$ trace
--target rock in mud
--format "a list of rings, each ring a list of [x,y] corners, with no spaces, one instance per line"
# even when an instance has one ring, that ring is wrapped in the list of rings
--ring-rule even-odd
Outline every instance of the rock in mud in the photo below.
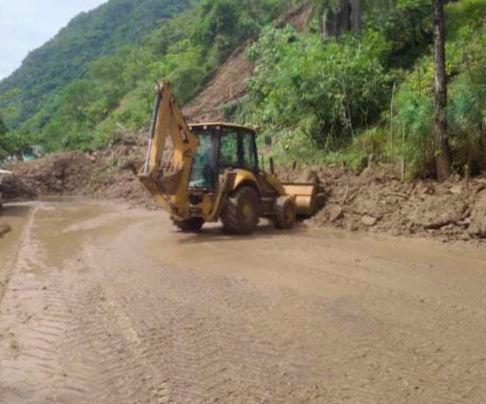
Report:
[[[366,215],[362,217],[362,221],[363,225],[368,226],[366,227],[371,227],[375,225],[376,225],[377,221],[378,220],[374,217],[369,215]]]
[[[474,206],[471,213],[471,223],[468,230],[469,234],[474,237],[479,238],[486,238],[486,189],[484,189],[477,194]]]
[[[453,185],[449,190],[450,193],[456,195],[461,195],[463,192],[463,186],[461,185]]]
[[[0,224],[0,238],[1,238],[6,234],[10,232],[12,230],[10,225],[3,223],[4,224]]]
[[[320,182],[320,179],[318,174],[317,171],[310,169],[305,169],[299,177],[297,182],[305,182],[316,183],[316,184]]]
[[[344,217],[344,212],[342,207],[338,205],[329,205],[326,209],[327,216],[330,222],[334,222]]]
[[[414,199],[406,203],[405,210],[407,213],[407,217],[412,223],[425,229],[439,229],[450,224],[458,222],[463,219],[468,206],[462,199],[457,196],[444,194],[440,195],[431,194],[430,196],[424,199]]]

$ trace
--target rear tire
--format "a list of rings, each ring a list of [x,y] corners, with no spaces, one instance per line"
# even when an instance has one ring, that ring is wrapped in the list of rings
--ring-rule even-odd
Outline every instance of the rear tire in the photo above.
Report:
[[[247,186],[243,186],[238,189],[227,199],[221,215],[221,219],[223,223],[223,228],[226,233],[243,235],[252,233],[256,228],[258,224],[260,215],[260,201],[258,193],[254,188]]]
[[[273,220],[274,224],[277,229],[290,229],[294,227],[296,220],[297,213],[297,209],[295,203],[293,199],[287,196],[282,196],[277,198],[275,202],[274,211],[274,216]]]
[[[205,222],[202,218],[200,218],[194,217],[196,218],[192,218],[180,221],[181,220],[172,219],[173,224],[182,232],[187,233],[195,233],[200,231]]]

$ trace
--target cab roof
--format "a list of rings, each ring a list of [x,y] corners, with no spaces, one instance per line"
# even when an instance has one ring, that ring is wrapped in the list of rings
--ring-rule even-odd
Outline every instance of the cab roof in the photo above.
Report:
[[[188,126],[192,129],[190,130],[195,129],[207,127],[209,128],[212,127],[223,127],[228,128],[243,129],[254,132],[256,131],[256,129],[251,127],[242,125],[225,122],[205,122],[201,123],[192,123]]]

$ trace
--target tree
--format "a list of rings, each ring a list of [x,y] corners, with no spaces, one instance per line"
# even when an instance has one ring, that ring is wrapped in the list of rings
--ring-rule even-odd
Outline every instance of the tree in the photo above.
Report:
[[[330,37],[338,37],[348,32],[359,32],[362,27],[362,13],[361,0],[313,0],[321,20],[320,25],[321,35],[324,40]]]
[[[443,181],[450,177],[450,151],[447,133],[447,118],[446,114],[447,102],[447,84],[445,64],[445,30],[444,7],[444,0],[433,0],[433,20],[434,42],[435,85],[434,87],[435,93],[435,112],[434,133],[436,149],[436,165],[437,177],[439,181]]]
[[[0,115],[0,158],[5,157],[8,153],[8,146],[7,142],[6,135],[8,131],[7,128],[2,119]]]

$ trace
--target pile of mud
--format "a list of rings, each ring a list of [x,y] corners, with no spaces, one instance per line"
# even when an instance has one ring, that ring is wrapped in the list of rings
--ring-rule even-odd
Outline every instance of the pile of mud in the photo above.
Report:
[[[458,179],[452,179],[443,183],[427,180],[408,182],[402,181],[392,168],[368,169],[359,174],[353,173],[341,168],[323,167],[315,167],[299,174],[291,171],[283,171],[281,176],[288,180],[307,180],[311,177],[317,177],[321,187],[326,193],[326,202],[324,208],[315,216],[307,221],[307,225],[316,227],[327,226],[337,227],[352,231],[367,231],[410,236],[433,237],[444,241],[486,238],[486,178],[478,178],[467,181]]]
[[[18,177],[11,172],[0,169],[0,217],[2,213],[3,203],[24,198],[33,198],[37,195],[32,188],[31,188]],[[5,223],[0,220],[0,238],[3,238],[5,234],[9,233],[12,229],[8,223]]]
[[[121,199],[134,206],[154,207],[151,196],[139,182],[136,174],[143,163],[145,150],[146,138],[144,134],[132,135],[117,136],[111,147],[105,150],[92,153],[75,152],[57,153],[35,161],[14,163],[10,168],[31,189],[41,196],[83,196],[95,198]]]
[[[2,203],[14,200],[29,199],[35,198],[37,194],[36,190],[28,185],[22,178],[9,171],[0,170],[0,208]]]
[[[486,238],[486,178],[478,178],[467,181],[456,179],[441,183],[430,180],[403,182],[394,170],[385,168],[368,169],[358,174],[342,168],[324,167],[314,167],[301,170],[280,170],[279,175],[283,181],[317,181],[324,206],[313,218],[306,221],[307,225],[314,227],[331,226],[353,231],[366,231],[410,236],[431,237],[446,241]],[[140,183],[136,175],[144,160],[146,139],[143,135],[117,142],[109,149],[91,154],[72,152],[52,155],[38,161],[18,163],[13,168],[25,189],[29,189],[42,196],[64,195],[123,200],[133,206],[139,206],[151,209],[156,207],[150,195]]]

